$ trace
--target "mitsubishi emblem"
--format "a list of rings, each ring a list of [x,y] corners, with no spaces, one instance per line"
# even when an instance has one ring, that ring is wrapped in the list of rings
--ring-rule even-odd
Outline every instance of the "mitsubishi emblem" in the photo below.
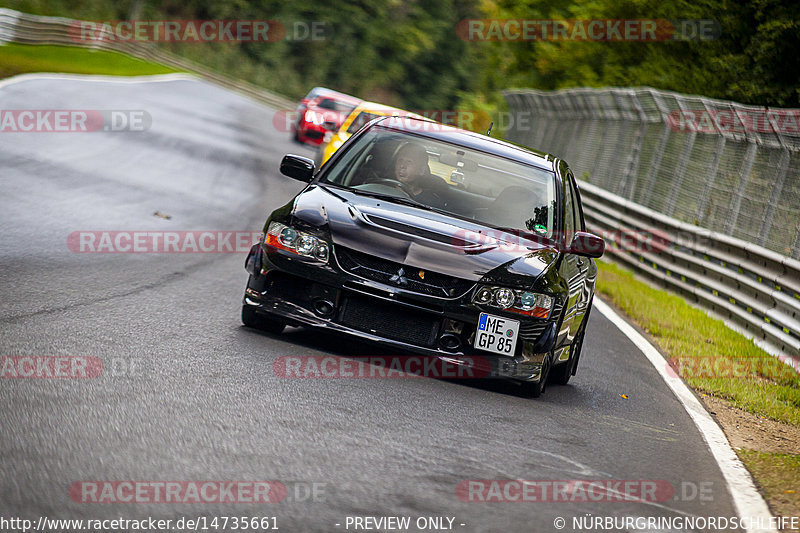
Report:
[[[404,276],[405,273],[403,268],[400,268],[397,273],[397,274],[391,277],[390,281],[399,285],[405,285],[407,284],[407,280]]]

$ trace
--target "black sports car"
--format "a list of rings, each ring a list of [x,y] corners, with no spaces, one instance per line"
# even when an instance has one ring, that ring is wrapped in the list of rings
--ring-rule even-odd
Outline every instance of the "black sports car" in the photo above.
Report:
[[[485,136],[423,120],[383,116],[362,127],[318,172],[310,159],[286,154],[281,164],[281,173],[309,184],[287,204],[270,214],[261,239],[252,248],[244,264],[250,275],[243,301],[242,320],[248,326],[279,334],[287,324],[349,334],[387,346],[399,352],[434,356],[455,364],[472,365],[474,360],[489,361],[492,375],[513,379],[530,395],[539,396],[548,380],[565,385],[577,368],[598,270],[592,258],[603,255],[604,240],[585,231],[580,198],[573,174],[563,160]]]

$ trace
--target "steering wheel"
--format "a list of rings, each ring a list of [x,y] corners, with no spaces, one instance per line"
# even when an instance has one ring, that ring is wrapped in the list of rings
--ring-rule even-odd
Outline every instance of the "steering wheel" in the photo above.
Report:
[[[391,178],[382,178],[375,180],[371,181],[371,183],[389,186],[398,189],[410,197],[412,196],[410,192],[402,182],[398,180]]]

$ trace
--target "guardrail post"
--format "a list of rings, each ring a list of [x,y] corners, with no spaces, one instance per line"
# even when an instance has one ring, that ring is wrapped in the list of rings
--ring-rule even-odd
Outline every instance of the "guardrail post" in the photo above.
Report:
[[[790,158],[790,154],[788,150],[784,149],[781,154],[781,158],[778,164],[777,176],[772,188],[769,201],[766,207],[766,211],[759,231],[758,240],[758,244],[763,246],[768,239],[776,209],[782,195],[785,179],[788,172]]]
[[[716,178],[719,166],[726,142],[725,136],[719,134],[716,144],[708,179],[705,180],[702,192],[698,201],[696,215],[697,221],[702,223],[705,219],[705,213],[706,207],[710,199],[710,194]]]
[[[640,198],[643,205],[649,205],[657,176],[661,166],[661,162],[670,133],[670,128],[666,118],[669,112],[661,96],[658,92],[652,91],[651,94],[661,116],[661,120],[663,126],[656,145],[654,157],[650,165]]]
[[[678,161],[678,164],[675,170],[673,180],[674,182],[665,206],[665,214],[672,216],[675,210],[677,198],[680,190],[683,186],[686,168],[688,164],[689,158],[693,148],[697,133],[693,128],[688,134],[683,151]],[[681,112],[686,110],[685,103],[680,99],[676,99]]]
[[[641,152],[649,124],[647,118],[640,101],[638,95],[635,91],[631,91],[629,96],[637,112],[640,123],[634,134],[631,150],[626,162],[626,167],[617,192],[622,196],[632,200],[635,189],[633,186],[639,171],[639,165]]]
[[[731,202],[730,215],[724,229],[725,233],[731,234],[736,226],[740,211],[742,202],[754,161],[757,148],[756,142],[748,142],[748,145],[740,172],[739,182],[733,195]]]

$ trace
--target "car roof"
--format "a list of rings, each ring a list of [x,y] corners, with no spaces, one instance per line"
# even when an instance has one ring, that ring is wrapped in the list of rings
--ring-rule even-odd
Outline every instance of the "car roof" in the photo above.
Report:
[[[312,100],[317,100],[330,99],[338,101],[356,106],[363,101],[356,97],[355,97],[341,93],[333,92],[329,93],[321,93],[316,95]]]
[[[555,172],[558,158],[550,154],[470,131],[446,125],[424,118],[420,119],[413,116],[400,118],[385,117],[375,120],[370,127],[379,126],[402,132],[420,135],[436,140],[450,143],[472,149],[489,153]]]
[[[424,118],[420,115],[402,109],[374,102],[362,101],[353,112],[354,113],[365,111],[369,113],[380,115],[389,116],[396,112],[403,116]]]
[[[354,103],[363,101],[360,98],[323,87],[314,87],[308,94],[305,98],[311,98],[326,97],[333,98],[350,101]]]

